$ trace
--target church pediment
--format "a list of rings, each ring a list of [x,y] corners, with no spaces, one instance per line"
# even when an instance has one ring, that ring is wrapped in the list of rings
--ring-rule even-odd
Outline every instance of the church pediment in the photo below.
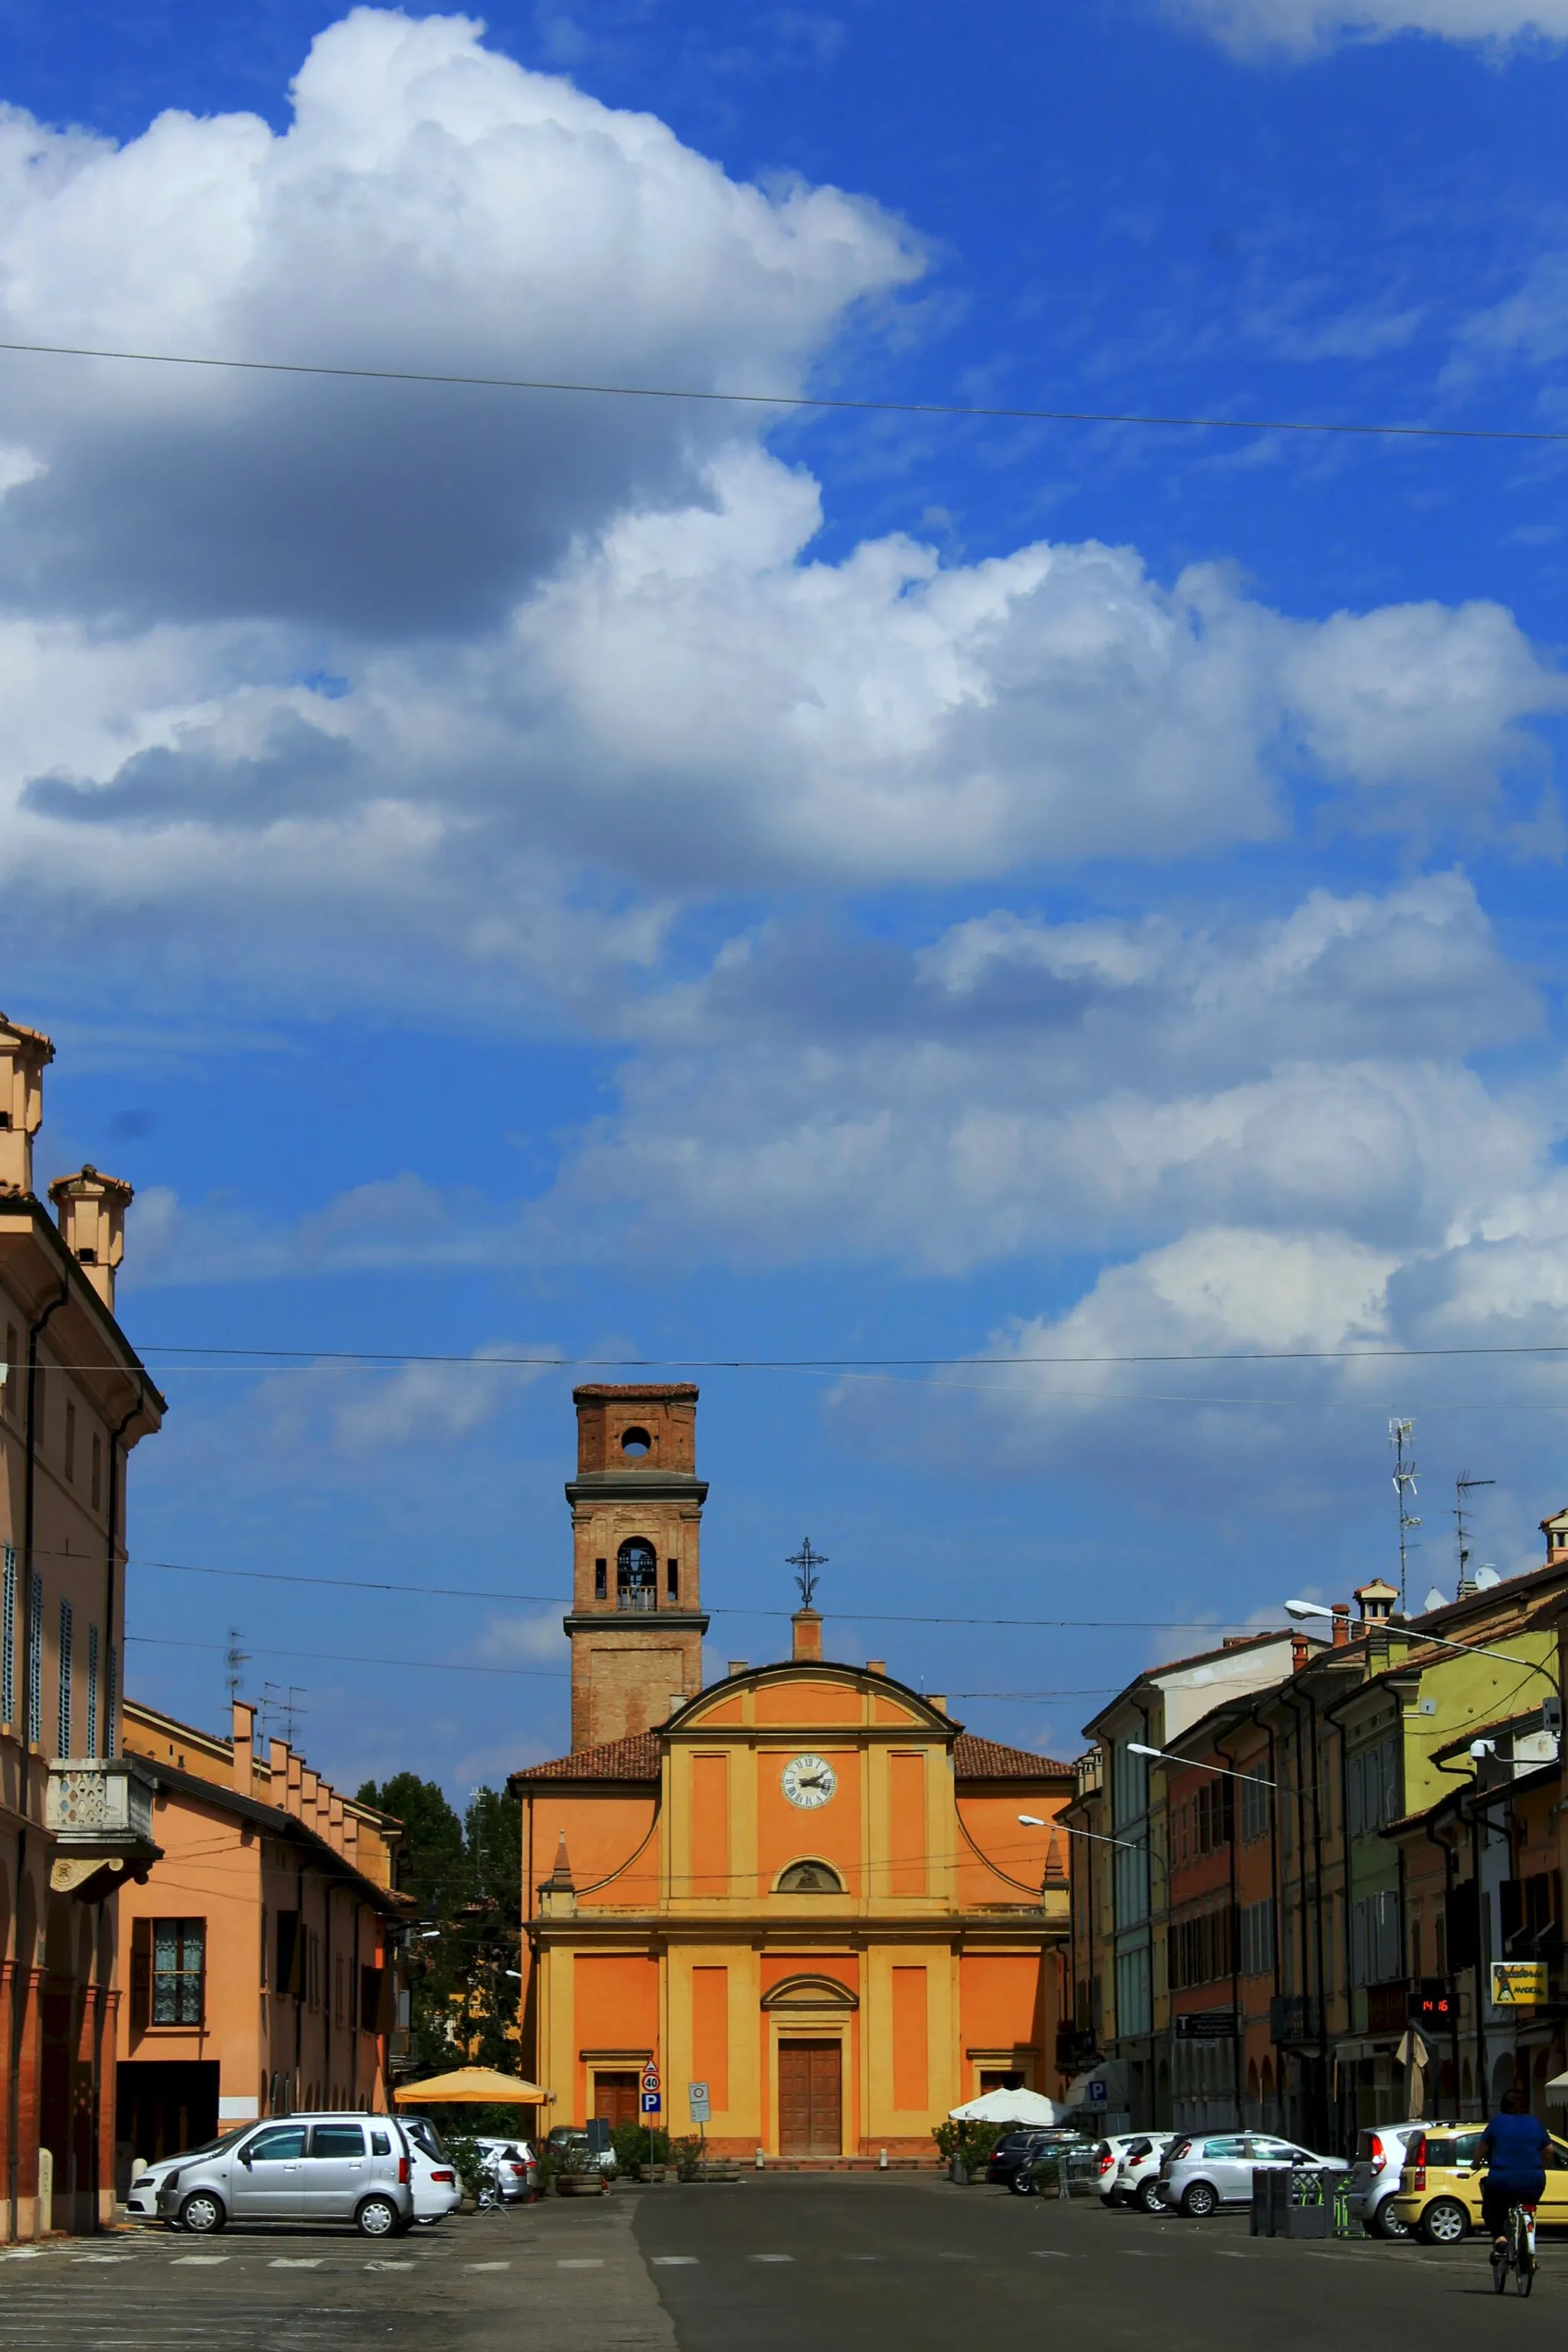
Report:
[[[827,2009],[852,2011],[859,2008],[858,1994],[837,1979],[818,1975],[802,1974],[785,1979],[763,1996],[761,2006],[765,2011],[809,2010],[818,2011]]]

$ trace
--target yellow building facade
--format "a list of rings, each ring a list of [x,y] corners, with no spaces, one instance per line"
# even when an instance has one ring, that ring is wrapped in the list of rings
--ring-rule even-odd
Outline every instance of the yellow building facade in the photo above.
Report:
[[[723,2152],[819,2165],[932,2154],[931,2129],[957,2103],[1006,2081],[1054,2094],[1060,1965],[1068,1928],[1066,1860],[1050,1824],[1074,1788],[1066,1765],[966,1734],[938,1696],[919,1695],[874,1661],[854,1665],[824,1656],[822,1618],[809,1606],[795,1614],[790,1658],[757,1666],[738,1661],[706,1688],[669,1690],[671,1658],[696,1659],[689,1637],[700,1607],[693,1390],[579,1390],[580,1473],[568,1490],[579,1535],[572,1639],[575,1723],[604,1721],[592,1677],[617,1708],[621,1735],[512,1776],[523,1805],[524,1885],[534,1893],[524,1937],[524,2066],[556,2094],[551,2121],[637,2118],[647,2068],[660,2076],[659,2124],[678,2135],[690,2128],[689,2085],[708,2086],[710,2145]],[[601,1551],[581,1540],[586,1515],[618,1538]]]

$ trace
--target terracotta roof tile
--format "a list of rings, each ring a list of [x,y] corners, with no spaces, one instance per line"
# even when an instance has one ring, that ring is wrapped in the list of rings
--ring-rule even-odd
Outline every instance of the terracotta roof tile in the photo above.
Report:
[[[954,1777],[961,1780],[969,1780],[1073,1778],[1074,1766],[1035,1752],[1022,1750],[967,1733],[960,1733],[953,1746]]]

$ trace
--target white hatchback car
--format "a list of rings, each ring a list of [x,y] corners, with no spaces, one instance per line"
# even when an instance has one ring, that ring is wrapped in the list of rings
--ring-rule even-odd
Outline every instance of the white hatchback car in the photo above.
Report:
[[[1399,2193],[1402,2169],[1411,2143],[1440,2126],[1418,2121],[1407,2121],[1361,2131],[1348,2184],[1348,2206],[1351,2216],[1377,2236],[1393,2240],[1410,2238],[1410,2228],[1394,2216],[1390,2200]]]
[[[1339,2175],[1348,2169],[1345,2158],[1317,2155],[1290,2141],[1261,2133],[1233,2132],[1175,2137],[1163,2159],[1158,2178],[1162,2204],[1194,2218],[1207,2218],[1222,2206],[1251,2203],[1254,2170],[1306,2167]]]
[[[1131,2148],[1142,2144],[1144,2136],[1129,2134],[1106,2137],[1097,2141],[1093,2152],[1096,2186],[1102,2203],[1110,2206],[1120,2202],[1120,2175],[1122,2163]]]
[[[462,2201],[462,2189],[453,2162],[434,2125],[421,2116],[404,2116],[400,2120],[409,2144],[413,2219],[417,2227],[429,2227],[458,2209]]]
[[[1130,2204],[1152,2213],[1163,2210],[1163,2200],[1160,2187],[1160,2172],[1164,2155],[1177,2136],[1168,2132],[1144,2134],[1130,2142],[1119,2164],[1111,2190],[1101,2185],[1102,2202]]]

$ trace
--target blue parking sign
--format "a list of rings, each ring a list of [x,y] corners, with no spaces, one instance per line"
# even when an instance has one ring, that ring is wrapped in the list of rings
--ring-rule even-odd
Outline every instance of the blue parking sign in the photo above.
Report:
[[[645,2115],[658,2114],[661,2106],[661,2095],[659,2092],[645,2090],[640,2093],[640,2110]]]

